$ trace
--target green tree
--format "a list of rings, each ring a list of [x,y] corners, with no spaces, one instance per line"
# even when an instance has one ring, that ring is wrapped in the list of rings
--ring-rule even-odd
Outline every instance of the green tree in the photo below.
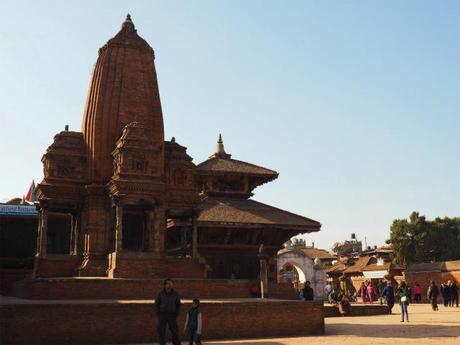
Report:
[[[399,264],[406,266],[413,263],[435,261],[443,261],[460,259],[460,218],[437,218],[432,221],[426,220],[425,216],[420,216],[419,212],[414,212],[410,215],[409,220],[403,219],[395,219],[391,225],[390,238],[387,243],[391,245],[394,250],[395,256],[395,261]]]
[[[299,238],[293,238],[292,241],[292,246],[298,249],[301,249],[306,248],[306,243],[305,239]]]

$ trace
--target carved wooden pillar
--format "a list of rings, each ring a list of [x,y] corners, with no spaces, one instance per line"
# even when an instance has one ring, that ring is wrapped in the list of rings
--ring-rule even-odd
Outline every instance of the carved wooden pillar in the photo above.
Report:
[[[146,212],[146,231],[148,235],[148,243],[147,250],[150,252],[154,252],[155,250],[155,214],[153,209],[148,209]]]
[[[76,214],[71,214],[71,225],[70,244],[70,255],[77,255],[78,232],[78,228],[79,224],[78,217]]]
[[[198,217],[194,216],[192,218],[192,258],[194,259],[198,259],[199,254],[198,251],[198,235],[197,218]]]
[[[264,245],[262,243],[259,248],[258,258],[260,263],[260,283],[261,299],[265,298],[268,294],[268,263],[267,265],[268,256],[264,249]]]
[[[40,256],[41,243],[42,231],[42,215],[41,210],[38,215],[38,223],[37,232],[36,247],[36,251],[35,256]]]
[[[154,209],[153,234],[153,252],[159,256],[163,256],[164,252],[164,232],[162,228],[163,217],[164,215],[164,211],[162,207],[156,206]]]
[[[117,205],[116,206],[116,223],[115,244],[115,252],[120,252],[122,251],[122,247],[123,225],[123,206],[119,204]]]
[[[48,216],[48,212],[46,209],[42,209],[41,212],[41,216],[40,237],[40,244],[39,255],[42,256],[46,256],[47,252],[47,242],[48,236],[47,236]]]

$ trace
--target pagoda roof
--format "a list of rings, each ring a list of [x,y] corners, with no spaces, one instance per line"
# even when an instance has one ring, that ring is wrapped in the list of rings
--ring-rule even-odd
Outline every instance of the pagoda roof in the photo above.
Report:
[[[231,198],[219,197],[208,197],[202,201],[199,207],[201,211],[198,217],[199,226],[217,226],[232,227],[236,226],[243,227],[269,227],[293,230],[297,230],[300,232],[314,232],[320,230],[321,224],[314,220],[268,205],[264,204],[252,199]]]
[[[272,170],[239,160],[214,157],[207,160],[199,164],[197,167],[201,172],[220,173],[227,173],[244,174],[262,176],[269,177],[272,179],[278,178],[278,174],[276,171]]]

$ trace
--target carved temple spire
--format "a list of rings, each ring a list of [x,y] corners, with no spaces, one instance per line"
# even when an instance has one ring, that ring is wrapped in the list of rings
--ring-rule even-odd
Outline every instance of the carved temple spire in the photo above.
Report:
[[[228,154],[225,152],[224,145],[222,138],[222,136],[219,132],[219,137],[218,139],[215,153],[208,158],[214,158],[229,159],[231,158],[231,154]]]
[[[162,171],[164,162],[164,134],[163,119],[157,77],[154,62],[154,51],[147,42],[138,35],[129,13],[122,25],[121,30],[100,49],[98,59],[95,66],[84,112],[82,127],[89,164],[88,169],[89,183],[106,184],[113,175],[113,161],[112,152],[125,126],[134,121],[143,123],[151,145],[159,149],[157,160],[157,171]]]

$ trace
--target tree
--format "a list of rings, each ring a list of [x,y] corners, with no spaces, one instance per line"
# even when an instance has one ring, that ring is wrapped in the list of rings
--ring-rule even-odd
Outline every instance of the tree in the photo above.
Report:
[[[301,249],[306,248],[306,243],[305,239],[299,238],[293,238],[291,243],[294,248]]]
[[[433,221],[426,220],[425,216],[420,216],[418,212],[414,212],[409,216],[409,221],[405,219],[398,219],[394,220],[391,226],[390,239],[386,242],[391,245],[395,254],[395,261],[399,264],[407,266],[413,263],[433,261],[444,261],[460,259],[460,218],[437,218]]]

